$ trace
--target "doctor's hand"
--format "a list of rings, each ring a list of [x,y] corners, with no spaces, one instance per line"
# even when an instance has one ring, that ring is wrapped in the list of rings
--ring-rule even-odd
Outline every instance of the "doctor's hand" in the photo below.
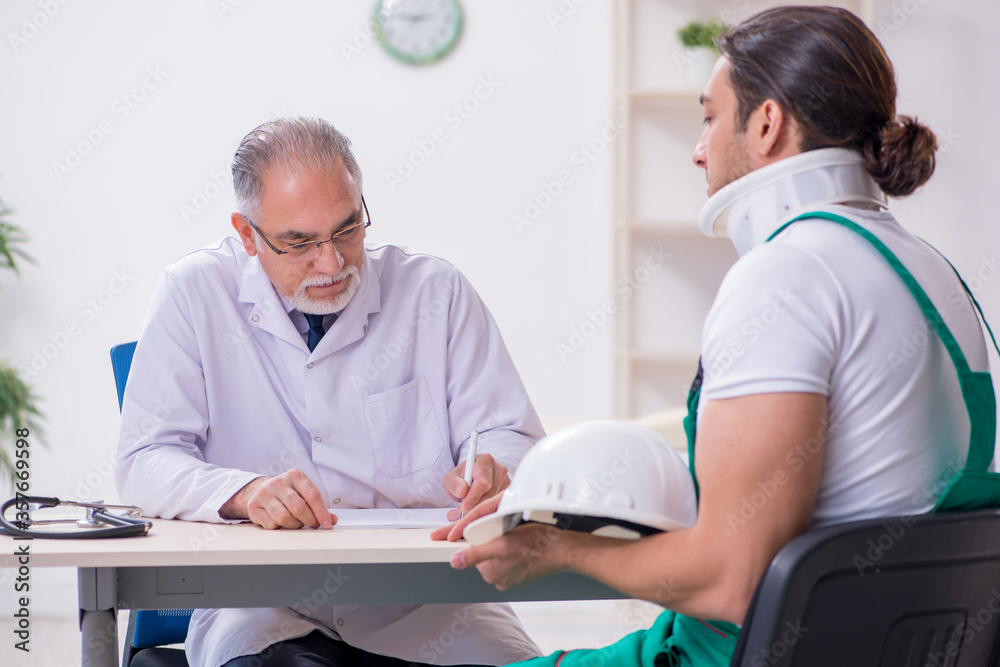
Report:
[[[247,484],[223,505],[219,512],[221,517],[227,519],[246,519],[266,529],[285,528],[296,529],[305,526],[328,529],[336,522],[336,517],[326,507],[320,491],[301,470],[293,469],[272,478],[259,477]]]
[[[443,489],[452,500],[461,501],[461,508],[448,512],[448,519],[457,520],[461,515],[459,510],[467,514],[482,501],[497,496],[510,484],[507,467],[499,463],[489,454],[480,454],[475,458],[471,485],[467,485],[464,480],[466,463],[462,462],[451,471],[445,475],[442,484]]]

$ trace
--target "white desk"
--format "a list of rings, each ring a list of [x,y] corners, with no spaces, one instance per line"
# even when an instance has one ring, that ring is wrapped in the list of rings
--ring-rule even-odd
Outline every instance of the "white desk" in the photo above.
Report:
[[[77,567],[84,667],[118,666],[116,610],[121,609],[151,609],[379,604],[444,603],[534,600],[618,599],[625,596],[601,584],[577,575],[562,574],[503,593],[483,581],[475,569],[456,571],[449,566],[450,556],[466,544],[431,541],[428,529],[382,530],[264,530],[252,524],[222,525],[156,519],[148,536],[114,539],[14,541],[12,537],[0,536],[0,567],[18,567],[15,545],[30,544],[30,567]]]

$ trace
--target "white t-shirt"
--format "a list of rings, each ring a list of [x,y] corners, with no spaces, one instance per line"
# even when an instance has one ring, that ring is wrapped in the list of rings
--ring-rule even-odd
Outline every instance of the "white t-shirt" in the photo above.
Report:
[[[929,512],[950,476],[965,463],[970,427],[954,365],[904,283],[872,245],[857,233],[833,222],[813,218],[794,223],[778,237],[747,252],[728,272],[707,318],[703,334],[704,381],[700,401],[776,392],[814,392],[828,397],[829,431],[812,527],[860,519]],[[890,214],[841,206],[828,206],[823,209],[843,215],[874,233],[901,260],[937,307],[974,371],[988,370],[988,358],[979,322],[953,270],[935,250],[902,228]],[[787,453],[788,474],[793,474],[822,449],[816,437]]]

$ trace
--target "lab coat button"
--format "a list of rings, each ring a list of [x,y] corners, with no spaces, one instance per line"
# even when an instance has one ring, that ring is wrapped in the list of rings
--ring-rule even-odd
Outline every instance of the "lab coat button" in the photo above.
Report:
[[[311,369],[314,367],[314,363],[313,362],[309,362],[306,367],[307,369]]]
[[[253,321],[255,323],[259,322],[259,315],[255,314],[253,316],[252,314],[251,321]]]
[[[337,624],[338,626],[342,626],[344,625],[344,621],[342,618],[338,618],[337,620]]]
[[[367,323],[363,325],[363,333],[366,333],[367,331],[368,326]]]
[[[341,498],[336,498],[333,500],[333,504],[338,504],[341,502]]]
[[[315,436],[314,439],[315,442],[322,442],[322,438],[319,436]]]

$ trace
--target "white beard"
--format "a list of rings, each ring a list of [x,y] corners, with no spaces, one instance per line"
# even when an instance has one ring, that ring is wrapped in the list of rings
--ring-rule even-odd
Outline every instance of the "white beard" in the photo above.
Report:
[[[360,282],[359,272],[356,266],[344,266],[335,276],[318,276],[304,280],[297,289],[289,298],[292,305],[302,313],[309,314],[323,315],[342,311],[348,304],[356,292]],[[317,299],[307,296],[306,289],[311,286],[326,286],[344,279],[348,280],[345,289],[332,300],[328,299]]]

